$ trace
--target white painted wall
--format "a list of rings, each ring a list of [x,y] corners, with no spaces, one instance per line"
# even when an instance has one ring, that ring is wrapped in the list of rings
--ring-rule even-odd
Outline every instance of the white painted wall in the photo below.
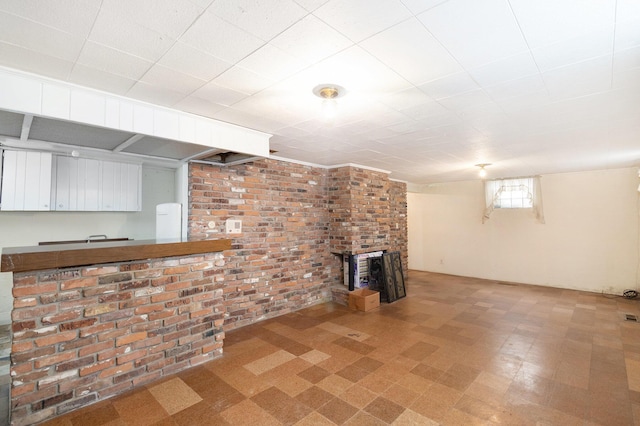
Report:
[[[138,212],[0,212],[0,250],[4,247],[16,247],[36,245],[41,241],[84,239],[90,235],[105,234],[110,238],[125,237],[141,240],[155,238],[155,206],[161,203],[176,202],[175,170],[170,169],[143,167],[142,174],[142,211]],[[0,273],[0,324],[10,322],[10,312],[12,308],[12,273]]]
[[[484,199],[482,181],[458,182],[423,186],[420,193],[408,193],[409,268],[465,276],[617,294],[626,289],[638,289],[639,249],[639,181],[636,167],[612,170],[546,175],[541,178],[546,224],[537,223],[531,212],[526,210],[496,210],[484,225],[481,221]]]

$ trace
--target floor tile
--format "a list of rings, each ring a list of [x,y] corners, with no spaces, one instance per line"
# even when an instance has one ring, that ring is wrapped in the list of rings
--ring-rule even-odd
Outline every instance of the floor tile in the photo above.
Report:
[[[366,388],[359,384],[355,384],[347,389],[338,396],[345,401],[358,408],[361,409],[368,405],[370,402],[376,398],[378,394]]]
[[[112,402],[120,417],[126,424],[134,426],[145,426],[154,424],[169,417],[167,412],[153,396],[148,390],[144,390],[136,391],[120,397]]]
[[[313,409],[317,409],[336,397],[334,395],[316,386],[313,386],[296,396],[297,400],[305,404]]]
[[[336,397],[331,400],[319,408],[317,411],[325,417],[338,425],[342,425],[343,424],[357,413],[358,409],[345,401]]]
[[[313,411],[310,407],[289,396],[285,393],[276,388],[272,387],[251,398],[251,400],[265,411],[282,423],[288,425],[293,424],[305,417]]]
[[[277,367],[297,357],[291,353],[284,350],[279,350],[279,351],[244,365],[245,368],[251,372],[256,375],[260,375],[267,371]]]
[[[640,424],[640,325],[624,321],[624,313],[640,314],[640,305],[634,301],[575,291],[411,271],[406,280],[407,297],[369,313],[356,312],[335,304],[318,305],[226,333],[223,357],[44,423],[48,426],[84,426],[283,425],[464,425],[481,424],[599,426]]]
[[[406,408],[386,398],[382,397],[378,397],[367,406],[364,410],[368,413],[387,423],[391,423],[397,419]]]
[[[313,366],[297,374],[299,376],[311,383],[316,384],[332,374],[328,372],[329,371],[317,366]]]
[[[240,426],[253,426],[257,425],[266,426],[280,426],[281,422],[259,406],[250,400],[246,400],[222,412],[220,415],[229,425]]]
[[[194,390],[187,385],[180,378],[176,377],[170,380],[148,388],[150,393],[154,396],[158,403],[171,415],[172,415],[200,402],[202,399]]]

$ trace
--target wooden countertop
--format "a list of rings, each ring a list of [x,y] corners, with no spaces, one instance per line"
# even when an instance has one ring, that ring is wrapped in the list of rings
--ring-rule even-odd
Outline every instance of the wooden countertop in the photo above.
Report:
[[[69,244],[3,248],[0,266],[0,272],[20,272],[61,268],[158,258],[189,255],[223,251],[231,249],[231,239],[218,239],[216,240],[189,240],[185,241],[139,240]]]

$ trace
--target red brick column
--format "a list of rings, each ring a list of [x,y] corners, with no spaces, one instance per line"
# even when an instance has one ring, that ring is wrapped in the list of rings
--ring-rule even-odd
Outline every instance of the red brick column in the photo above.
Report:
[[[390,212],[392,208],[389,197],[390,183],[388,173],[350,166],[346,166],[329,170],[329,176],[328,207],[330,215],[330,239],[332,252],[345,252],[353,254],[357,254],[382,250],[395,250],[390,245],[390,227],[391,217]]]
[[[11,358],[12,389],[11,394],[12,420],[15,425],[32,424],[125,391],[137,386],[221,356],[224,336],[222,329],[224,310],[222,297],[224,257],[219,253],[193,256],[14,274],[13,344]]]
[[[391,250],[400,252],[402,263],[404,276],[406,279],[408,272],[408,239],[407,216],[407,186],[405,182],[394,181],[390,181],[389,197],[390,213],[390,241],[389,245]]]

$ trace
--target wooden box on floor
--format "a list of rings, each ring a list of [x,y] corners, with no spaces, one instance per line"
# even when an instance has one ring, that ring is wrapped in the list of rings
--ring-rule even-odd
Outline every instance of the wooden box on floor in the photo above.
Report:
[[[380,296],[379,292],[368,289],[364,289],[354,290],[349,293],[349,308],[362,311],[369,311],[376,308],[380,307]]]

